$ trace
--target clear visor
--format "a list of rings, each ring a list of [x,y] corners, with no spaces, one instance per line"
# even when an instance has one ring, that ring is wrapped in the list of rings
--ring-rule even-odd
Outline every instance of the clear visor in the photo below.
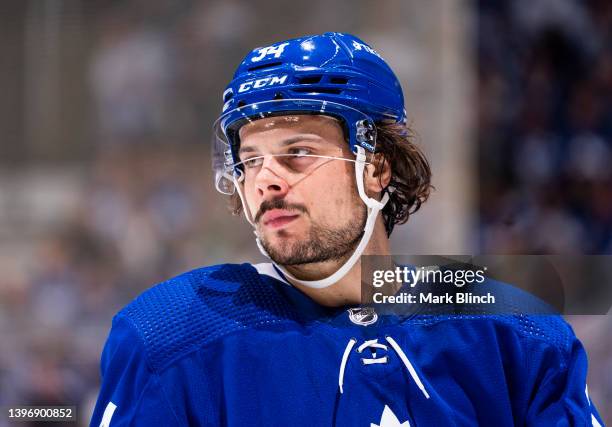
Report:
[[[302,100],[280,100],[254,104],[230,111],[221,116],[214,125],[212,147],[213,151],[212,156],[215,186],[219,192],[230,195],[235,192],[235,182],[254,179],[263,167],[284,178],[289,185],[295,185],[309,175],[335,161],[347,161],[354,162],[356,158],[350,148],[351,125],[358,133],[360,121],[370,120],[364,114],[349,107],[324,101]],[[366,162],[370,161],[371,152],[366,152]]]

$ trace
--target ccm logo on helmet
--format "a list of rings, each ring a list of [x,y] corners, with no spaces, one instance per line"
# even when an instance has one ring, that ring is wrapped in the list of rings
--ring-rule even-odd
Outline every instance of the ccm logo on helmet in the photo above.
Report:
[[[241,84],[238,89],[238,93],[246,92],[252,89],[257,89],[268,86],[279,85],[284,84],[287,79],[288,75],[287,74],[280,76],[274,76],[248,81]]]

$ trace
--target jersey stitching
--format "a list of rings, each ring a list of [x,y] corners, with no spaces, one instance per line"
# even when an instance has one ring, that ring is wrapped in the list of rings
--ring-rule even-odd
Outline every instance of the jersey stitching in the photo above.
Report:
[[[127,314],[120,313],[116,316],[119,318],[125,319],[128,323],[130,327],[138,336],[142,344],[142,348],[144,353],[143,355],[143,359],[145,362],[147,368],[150,373],[155,373],[156,371],[150,363],[148,355],[149,355],[148,346],[143,334],[140,328],[136,324]]]
[[[161,380],[161,376],[156,372],[152,373],[157,379],[157,381],[161,391],[161,393],[169,408],[176,420],[178,426],[182,425],[177,414],[176,413],[172,405],[170,400],[167,395],[165,388],[162,381]]]

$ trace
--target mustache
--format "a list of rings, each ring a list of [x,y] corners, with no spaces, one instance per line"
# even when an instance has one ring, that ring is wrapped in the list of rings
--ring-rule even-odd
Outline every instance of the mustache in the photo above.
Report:
[[[288,203],[283,199],[275,199],[262,202],[254,219],[255,224],[259,222],[263,214],[270,210],[276,209],[280,209],[292,211],[293,210],[298,211],[303,213],[307,213],[307,210],[305,206],[300,204],[292,204]]]

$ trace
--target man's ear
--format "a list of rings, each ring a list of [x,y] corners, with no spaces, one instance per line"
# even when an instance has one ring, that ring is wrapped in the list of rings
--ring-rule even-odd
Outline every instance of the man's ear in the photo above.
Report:
[[[391,170],[391,166],[382,153],[377,153],[372,156],[370,163],[366,165],[364,173],[364,187],[367,194],[377,194],[382,192],[389,184],[391,180],[392,171]]]

